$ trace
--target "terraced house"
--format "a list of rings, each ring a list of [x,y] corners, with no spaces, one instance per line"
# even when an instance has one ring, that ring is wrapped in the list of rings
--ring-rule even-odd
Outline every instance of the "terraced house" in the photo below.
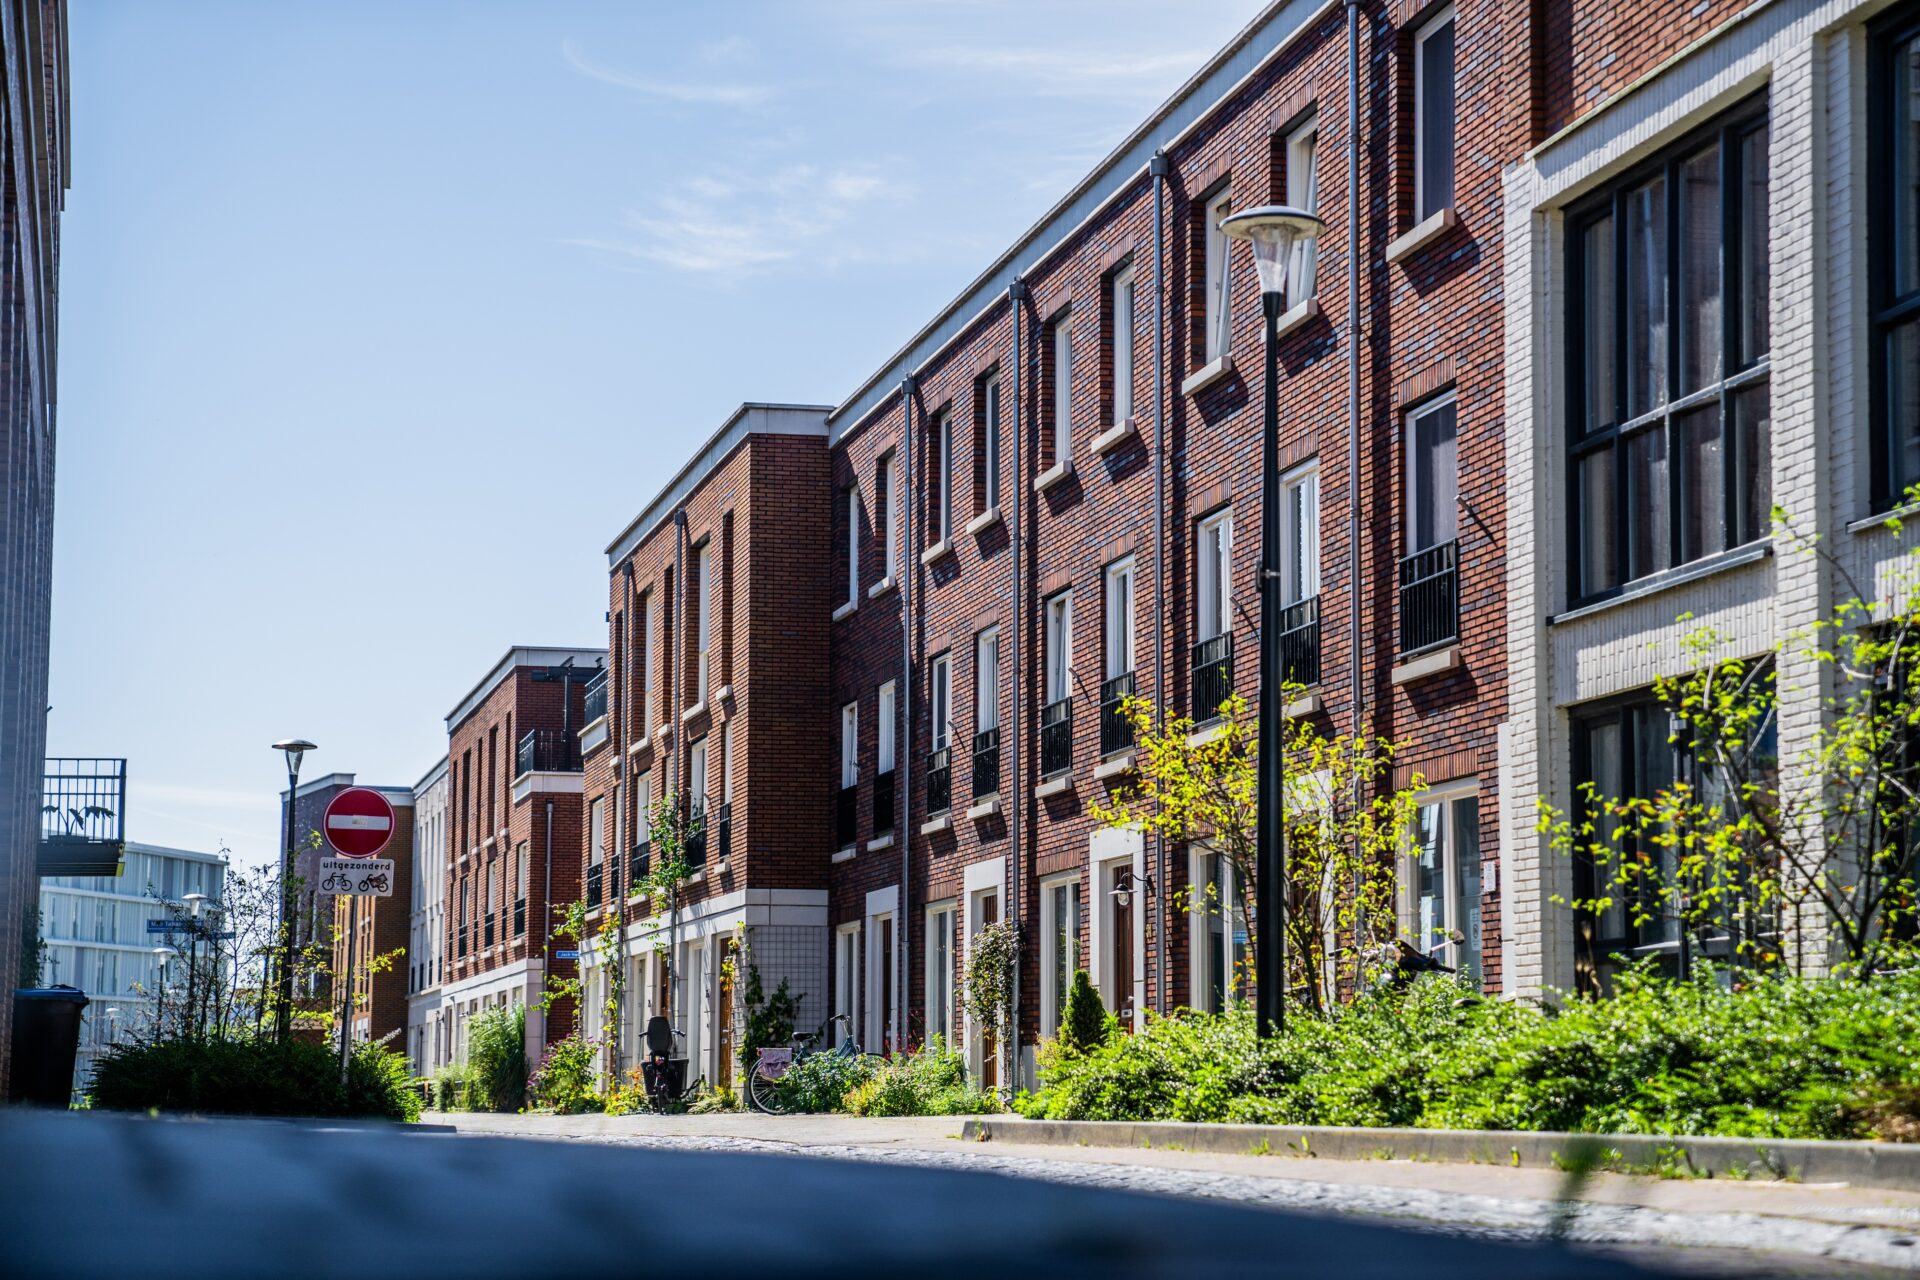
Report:
[[[1516,996],[1603,979],[1601,951],[1669,946],[1568,909],[1576,869],[1536,834],[1537,801],[1568,802],[1579,777],[1627,794],[1677,767],[1645,692],[1657,673],[1684,667],[1682,612],[1721,621],[1755,654],[1833,599],[1835,569],[1775,554],[1768,511],[1781,502],[1841,544],[1857,581],[1882,581],[1897,540],[1875,523],[1910,483],[1920,418],[1920,196],[1920,6],[1824,0],[1603,5],[1585,0],[1285,1],[1270,6],[837,407],[746,404],[610,546],[609,670],[583,730],[585,893],[596,912],[625,903],[625,1061],[647,1016],[664,1012],[686,1031],[698,1074],[729,1079],[742,959],[802,994],[803,1025],[843,1012],[872,1049],[950,1038],[987,1083],[1030,1070],[1033,1043],[1057,1029],[1066,982],[1083,967],[1119,1015],[1220,1005],[1238,984],[1246,923],[1203,905],[1232,873],[1217,855],[1098,825],[1089,813],[1138,763],[1119,699],[1137,694],[1205,728],[1228,693],[1256,694],[1262,571],[1282,582],[1282,664],[1303,690],[1286,713],[1397,742],[1395,785],[1421,781],[1418,833],[1396,880],[1405,932],[1459,927],[1461,962],[1491,990]],[[1264,317],[1251,257],[1220,225],[1231,212],[1272,202],[1316,211],[1327,230],[1301,254],[1278,326],[1281,540],[1268,566],[1260,545]],[[1022,925],[1015,1043],[987,1044],[955,998],[971,938],[1002,917]],[[704,813],[706,836],[679,912],[620,892],[648,867],[646,807],[669,795]],[[1811,704],[1782,707],[1783,740],[1816,721]],[[604,1007],[608,975],[588,973],[588,1025]]]

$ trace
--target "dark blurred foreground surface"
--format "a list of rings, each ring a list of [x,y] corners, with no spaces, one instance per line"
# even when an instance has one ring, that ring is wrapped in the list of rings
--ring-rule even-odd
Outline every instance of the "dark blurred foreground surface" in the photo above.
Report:
[[[672,1152],[264,1121],[169,1121],[101,1114],[0,1111],[0,1271],[10,1277],[353,1277],[442,1277],[779,1276],[1166,1277],[1204,1275],[1366,1278],[1623,1277],[1651,1274],[1604,1258],[1218,1204],[1062,1186],[985,1174],[745,1154]]]

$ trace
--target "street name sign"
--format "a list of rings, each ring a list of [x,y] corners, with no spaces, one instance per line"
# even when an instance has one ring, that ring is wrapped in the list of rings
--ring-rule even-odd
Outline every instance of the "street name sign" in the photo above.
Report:
[[[150,919],[146,922],[147,932],[152,933],[164,933],[191,932],[193,927],[192,922],[186,919]]]
[[[559,949],[554,953],[557,960],[568,961],[578,961],[580,952],[576,949]]]
[[[391,804],[379,792],[363,787],[351,787],[339,793],[327,805],[323,821],[324,836],[328,844],[342,857],[352,859],[373,859],[387,847],[394,833],[395,817]]]

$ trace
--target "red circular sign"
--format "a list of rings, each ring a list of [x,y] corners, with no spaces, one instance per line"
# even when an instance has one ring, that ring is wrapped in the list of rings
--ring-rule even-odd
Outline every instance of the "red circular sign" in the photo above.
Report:
[[[337,853],[348,858],[364,859],[376,857],[388,844],[394,832],[395,818],[392,806],[379,792],[363,787],[354,787],[341,792],[326,807],[323,823],[325,838]]]

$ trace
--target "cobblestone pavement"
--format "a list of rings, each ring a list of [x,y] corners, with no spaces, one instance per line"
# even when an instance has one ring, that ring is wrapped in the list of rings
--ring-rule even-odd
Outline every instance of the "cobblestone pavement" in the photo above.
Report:
[[[674,1117],[429,1116],[464,1132],[697,1151],[753,1152],[958,1169],[1111,1189],[1204,1198],[1317,1214],[1360,1215],[1457,1235],[1506,1240],[1538,1239],[1550,1234],[1657,1266],[1710,1276],[1812,1277],[1920,1274],[1920,1214],[1907,1195],[1859,1196],[1821,1205],[1816,1188],[1771,1212],[1618,1203],[1618,1184],[1645,1180],[1608,1178],[1614,1189],[1596,1188],[1596,1199],[1569,1206],[1543,1197],[1444,1188],[1498,1185],[1497,1175],[1529,1172],[1389,1162],[1302,1163],[1261,1157],[1219,1158],[1173,1152],[1123,1152],[958,1142],[958,1120],[858,1121],[837,1117],[767,1119],[750,1116]],[[1749,1186],[1744,1199],[1766,1201],[1767,1192]],[[1799,1201],[1814,1201],[1810,1218]],[[1256,1162],[1271,1171],[1247,1172]]]

